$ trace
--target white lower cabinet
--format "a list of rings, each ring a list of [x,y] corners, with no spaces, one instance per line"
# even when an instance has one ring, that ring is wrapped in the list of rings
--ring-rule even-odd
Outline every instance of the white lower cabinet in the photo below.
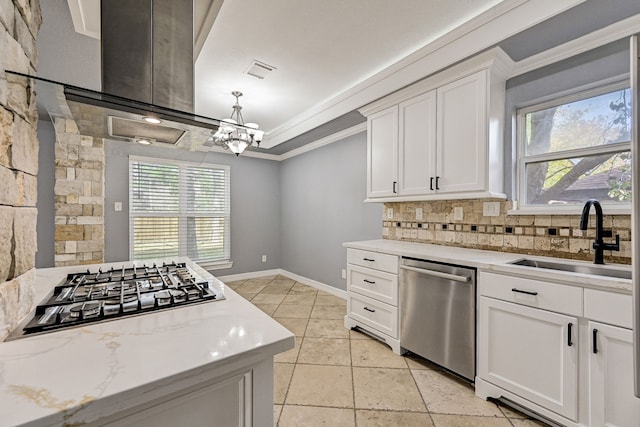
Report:
[[[478,276],[478,374],[476,378],[476,395],[483,398],[505,398],[533,411],[558,424],[571,427],[640,427],[640,400],[633,395],[633,358],[631,320],[631,295],[622,293],[591,289],[539,280],[481,271]]]
[[[578,319],[574,317],[480,296],[479,307],[480,314],[478,344],[479,376],[522,397],[573,420],[577,418],[578,360],[578,344],[576,335]]]
[[[594,322],[589,322],[589,336],[592,340],[589,352],[589,413],[591,426],[615,426],[619,427],[640,425],[640,400],[633,395],[633,363],[632,330]]]
[[[398,293],[398,256],[349,248],[347,252],[347,314],[344,319],[344,326],[350,329],[357,327],[375,336],[389,345],[396,354],[400,354],[399,330]]]
[[[224,381],[210,385],[174,398],[128,416],[118,421],[106,424],[107,426],[114,427],[134,426],[138,427],[187,426],[205,426],[210,425],[248,427],[253,425],[251,398],[252,375],[250,371],[244,374],[238,375]]]

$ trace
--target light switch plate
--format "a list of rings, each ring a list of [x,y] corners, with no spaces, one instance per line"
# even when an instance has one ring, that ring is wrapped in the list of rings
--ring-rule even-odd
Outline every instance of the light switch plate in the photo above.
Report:
[[[493,217],[501,215],[500,214],[500,202],[484,202],[483,205],[483,216]]]
[[[114,205],[114,210],[118,212],[121,211],[122,211],[122,202],[115,202]]]
[[[346,269],[342,269],[341,275],[342,279],[346,279],[347,278],[347,274]]]
[[[421,208],[416,208],[415,212],[416,220],[421,221],[423,218],[423,209]]]

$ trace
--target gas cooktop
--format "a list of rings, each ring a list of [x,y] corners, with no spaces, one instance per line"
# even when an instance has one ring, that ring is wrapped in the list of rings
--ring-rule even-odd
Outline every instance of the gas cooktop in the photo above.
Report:
[[[67,275],[62,283],[55,287],[51,295],[41,302],[36,308],[34,316],[14,338],[36,333],[43,333],[121,317],[134,315],[191,304],[225,299],[224,295],[207,281],[199,279],[197,274],[184,263],[171,262],[160,265],[133,265],[94,271],[88,270]]]

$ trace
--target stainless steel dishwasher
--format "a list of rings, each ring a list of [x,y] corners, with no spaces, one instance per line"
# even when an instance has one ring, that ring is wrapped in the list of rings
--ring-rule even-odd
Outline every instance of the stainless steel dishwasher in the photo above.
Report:
[[[402,258],[400,269],[400,346],[472,381],[475,376],[475,350],[476,346],[475,327],[476,318],[475,313],[475,269],[410,258]]]

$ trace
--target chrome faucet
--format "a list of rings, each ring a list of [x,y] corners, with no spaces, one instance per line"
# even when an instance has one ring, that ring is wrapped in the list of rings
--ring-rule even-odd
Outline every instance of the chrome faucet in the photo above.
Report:
[[[596,233],[595,240],[592,247],[595,249],[595,255],[594,264],[604,264],[603,253],[604,250],[620,251],[619,239],[619,235],[615,236],[616,243],[604,243],[603,238],[603,213],[602,208],[598,200],[590,199],[584,205],[580,221],[580,230],[587,230],[588,223],[591,206],[595,207],[596,221]]]

